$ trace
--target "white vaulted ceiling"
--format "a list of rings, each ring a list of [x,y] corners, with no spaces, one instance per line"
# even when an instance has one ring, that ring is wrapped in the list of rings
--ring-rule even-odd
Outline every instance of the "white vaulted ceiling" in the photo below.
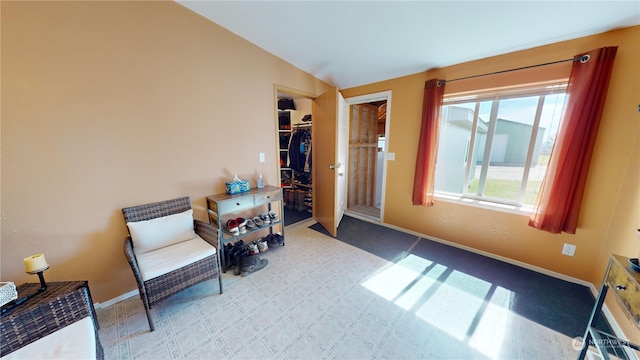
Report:
[[[195,1],[177,0],[180,4],[303,70],[339,88],[347,88],[465,62],[640,24],[640,0],[614,1]]]

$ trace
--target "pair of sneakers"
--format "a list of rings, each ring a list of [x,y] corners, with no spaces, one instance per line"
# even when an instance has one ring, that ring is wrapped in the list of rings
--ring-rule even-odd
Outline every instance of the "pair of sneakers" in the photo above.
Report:
[[[241,234],[245,234],[247,231],[247,219],[240,217],[241,218],[229,219],[226,224],[228,230],[232,235],[236,236]]]
[[[259,227],[264,227],[268,226],[273,222],[278,220],[278,218],[277,214],[273,211],[269,211],[268,213],[264,213],[258,216],[256,216],[252,219],[255,224]]]
[[[230,232],[233,236],[237,236],[241,234],[245,234],[248,230],[252,230],[258,227],[264,227],[268,226],[273,222],[278,220],[278,216],[276,212],[272,211],[267,212],[269,213],[264,213],[259,216],[247,219],[241,217],[233,219],[229,219],[226,224],[229,234]]]
[[[257,229],[255,228],[259,227],[256,223],[253,218],[249,218],[245,221],[247,222],[246,226],[247,230],[251,231],[252,230]]]
[[[262,239],[251,243],[247,245],[247,249],[250,253],[250,255],[254,255],[268,251],[268,245],[266,241]]]
[[[278,216],[276,212],[271,210],[267,213],[264,213],[260,215],[260,217],[263,221],[265,224],[269,224],[278,220]]]

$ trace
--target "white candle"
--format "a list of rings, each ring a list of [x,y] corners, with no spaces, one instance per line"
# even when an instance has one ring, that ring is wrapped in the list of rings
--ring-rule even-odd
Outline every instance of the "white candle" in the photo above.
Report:
[[[31,256],[24,259],[24,263],[25,267],[27,273],[36,273],[40,271],[46,270],[49,266],[43,254],[37,254],[32,256]]]

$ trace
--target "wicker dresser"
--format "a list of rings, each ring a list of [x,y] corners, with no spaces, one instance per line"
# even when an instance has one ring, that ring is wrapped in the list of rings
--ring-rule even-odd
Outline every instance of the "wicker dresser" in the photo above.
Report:
[[[104,359],[103,349],[98,336],[99,326],[87,281],[71,281],[69,282],[55,282],[47,284],[47,289],[31,297],[26,302],[2,312],[0,320],[0,356],[4,356],[78,321],[89,316],[93,320],[96,340],[96,354],[98,359]],[[19,297],[36,293],[41,285],[37,283],[27,283],[17,287]]]

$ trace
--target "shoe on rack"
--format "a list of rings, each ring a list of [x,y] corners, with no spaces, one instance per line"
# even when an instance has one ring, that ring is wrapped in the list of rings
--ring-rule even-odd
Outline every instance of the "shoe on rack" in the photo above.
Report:
[[[267,225],[271,224],[271,219],[268,213],[262,213],[260,217],[264,224]]]
[[[241,234],[245,234],[247,230],[247,220],[244,218],[240,217],[235,219],[236,220],[240,235]]]
[[[268,251],[269,249],[267,242],[265,239],[262,239],[258,241],[257,244],[259,252],[263,253],[264,252]]]
[[[264,221],[258,216],[257,216],[253,218],[254,223],[259,227],[265,227]]]
[[[273,246],[278,245],[278,243],[276,237],[273,236],[273,234],[269,234],[268,236],[263,239],[267,242],[267,243],[269,246]]]
[[[244,241],[240,239],[233,244],[234,250],[235,251],[241,250],[245,250],[245,246]]]
[[[258,245],[255,243],[249,243],[251,244],[247,244],[246,248],[250,255],[254,255],[259,253]]]
[[[268,214],[270,218],[271,221],[276,221],[278,220],[278,216],[276,212],[272,210],[268,212]]]
[[[248,218],[246,221],[246,227],[248,231],[254,230],[257,226],[253,218]]]
[[[225,268],[228,269],[234,266],[235,264],[235,259],[233,255],[234,251],[234,245],[230,243],[228,243],[224,245],[224,252]]]
[[[284,245],[285,240],[283,235],[282,235],[279,233],[274,233],[270,235],[274,238],[274,240],[277,244]]]
[[[236,236],[240,234],[240,233],[236,219],[229,219],[226,224],[228,230],[232,235]]]

